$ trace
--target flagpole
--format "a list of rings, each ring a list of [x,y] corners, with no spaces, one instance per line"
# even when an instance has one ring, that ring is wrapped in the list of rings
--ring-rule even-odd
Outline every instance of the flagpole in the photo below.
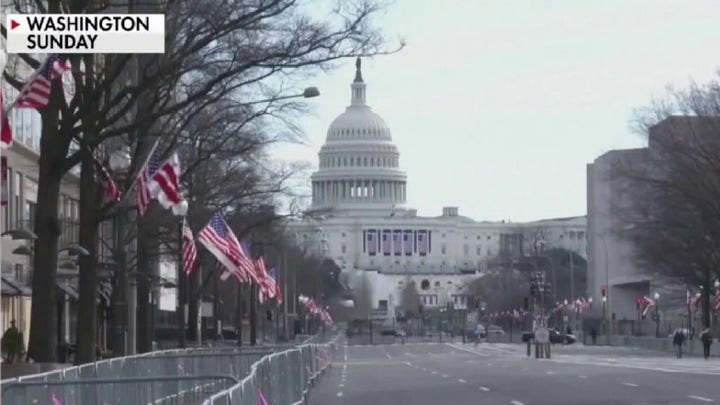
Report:
[[[147,155],[142,166],[140,166],[140,170],[134,178],[126,191],[130,190],[134,187],[138,180],[144,167],[146,167],[151,157],[155,151],[159,143],[159,138],[157,138],[154,143],[150,151]],[[121,197],[120,203],[124,203],[126,198],[129,193],[125,192]]]

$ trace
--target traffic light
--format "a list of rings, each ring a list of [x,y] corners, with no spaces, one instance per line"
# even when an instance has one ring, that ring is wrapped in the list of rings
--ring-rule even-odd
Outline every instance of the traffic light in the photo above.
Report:
[[[528,297],[524,297],[524,308],[525,310],[529,310],[529,301]]]
[[[531,296],[535,296],[537,293],[537,284],[533,282],[530,287],[530,292]]]

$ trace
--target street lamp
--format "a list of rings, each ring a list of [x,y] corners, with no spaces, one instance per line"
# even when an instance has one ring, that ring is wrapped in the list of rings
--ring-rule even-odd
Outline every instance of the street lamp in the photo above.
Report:
[[[659,325],[660,321],[659,312],[659,304],[660,294],[656,291],[654,295],[655,305],[655,312],[656,332],[656,338],[660,337]]]
[[[115,355],[135,354],[135,344],[136,340],[135,333],[136,300],[132,300],[135,295],[131,293],[127,272],[127,254],[126,247],[123,242],[125,238],[126,212],[126,199],[122,197],[112,218],[114,232],[112,253],[115,264],[115,281],[111,298],[113,318],[112,325],[112,348]],[[115,176],[126,176],[131,164],[131,157],[126,146],[117,149],[110,154],[109,161],[109,166]]]
[[[280,100],[292,99],[297,98],[312,98],[317,97],[321,94],[318,88],[314,86],[311,86],[304,89],[302,93],[277,97],[260,100],[252,101],[243,104],[250,105],[264,103],[272,102]]]
[[[185,219],[189,206],[186,200],[182,200],[172,208],[174,215],[178,218],[177,239],[178,244],[177,261],[177,276],[178,284],[176,312],[177,320],[179,346],[183,349],[186,345],[186,335],[185,314],[188,296],[187,289],[187,281],[183,266],[183,251],[182,247],[183,241],[183,228]]]

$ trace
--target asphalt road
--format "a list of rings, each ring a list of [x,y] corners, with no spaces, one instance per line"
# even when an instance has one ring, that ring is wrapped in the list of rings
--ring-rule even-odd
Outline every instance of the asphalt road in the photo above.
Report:
[[[451,344],[432,343],[420,344],[361,346],[340,346],[331,369],[310,392],[309,404],[378,405],[422,405],[501,404],[505,405],[612,404],[671,404],[676,405],[689,404],[720,403],[720,361],[695,358],[677,359],[667,355],[624,348],[573,346],[553,346],[552,358],[541,360],[525,357],[525,346],[510,344]]]

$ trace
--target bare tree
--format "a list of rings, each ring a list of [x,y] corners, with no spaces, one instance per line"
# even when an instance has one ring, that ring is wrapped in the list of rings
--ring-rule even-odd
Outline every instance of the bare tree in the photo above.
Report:
[[[633,243],[635,259],[638,266],[683,280],[689,284],[702,286],[704,293],[702,302],[704,326],[710,326],[710,292],[720,266],[720,198],[720,160],[720,82],[714,81],[706,85],[692,84],[689,89],[678,91],[670,90],[666,97],[638,113],[638,129],[648,137],[648,148],[626,159],[619,159],[611,171],[624,204],[615,209],[623,226],[613,230]]]
[[[364,271],[359,277],[357,285],[353,289],[354,293],[355,317],[357,319],[367,319],[371,313],[373,308],[372,287],[369,278]]]
[[[405,281],[404,286],[401,297],[401,304],[406,317],[410,317],[418,314],[421,303],[420,295],[419,294],[416,283],[408,277]]]
[[[543,242],[549,239],[550,235],[550,231],[547,227],[538,225],[525,228],[522,234],[522,238],[523,254],[532,256],[540,254],[544,248],[543,247]]]
[[[513,310],[523,305],[524,298],[528,295],[530,286],[526,275],[518,271],[509,269],[498,271],[490,272],[470,283],[468,287],[471,295],[478,296],[482,302],[486,302],[487,310],[492,312],[497,311]]]
[[[382,53],[383,36],[372,26],[371,18],[381,7],[372,1],[339,2],[333,14],[322,20],[308,18],[308,7],[293,0],[248,1],[244,0],[202,0],[196,1],[157,3],[153,11],[167,15],[167,50],[163,56],[148,58],[129,55],[72,55],[71,62],[76,67],[74,95],[69,102],[64,99],[60,82],[54,82],[49,103],[42,111],[42,129],[35,231],[38,236],[35,247],[48,253],[34,257],[33,302],[28,357],[40,362],[54,362],[56,357],[55,342],[56,295],[55,290],[59,225],[57,209],[61,179],[67,171],[82,161],[84,170],[94,170],[89,163],[96,148],[108,139],[122,135],[138,145],[132,172],[136,172],[152,142],[153,135],[144,130],[158,126],[177,130],[206,106],[232,93],[237,100],[264,98],[277,99],[315,69],[327,69],[338,59],[354,55]],[[58,0],[34,3],[32,11],[16,3],[17,12],[68,13],[76,14],[117,11],[115,2],[93,1],[69,2]],[[81,305],[87,309],[95,305],[95,270],[87,259],[81,269]],[[94,339],[94,316],[92,310],[81,311],[83,325],[89,328],[87,339],[92,350]],[[20,90],[26,77],[15,77],[13,69],[2,72],[4,79]],[[30,55],[19,55],[18,59],[35,70],[42,64]],[[127,70],[136,65],[133,84],[127,85]],[[80,205],[86,210],[93,203],[85,197]],[[70,150],[73,140],[81,146],[75,151]],[[134,114],[130,114],[140,103],[144,107]],[[136,10],[132,3],[118,6]],[[6,37],[7,31],[3,25],[1,32]]]

